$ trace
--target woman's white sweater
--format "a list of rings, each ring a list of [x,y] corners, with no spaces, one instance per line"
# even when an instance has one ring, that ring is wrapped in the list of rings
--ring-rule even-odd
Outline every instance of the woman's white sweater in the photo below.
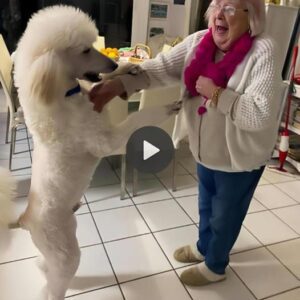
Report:
[[[178,117],[174,138],[175,146],[186,133],[189,137],[190,148],[196,161],[211,169],[231,172],[242,171],[248,171],[256,169],[265,164],[270,158],[276,141],[279,122],[279,113],[282,101],[282,82],[274,43],[269,37],[261,36],[256,38],[251,49],[242,62],[236,69],[229,81],[227,87],[220,95],[217,107],[209,107],[207,112],[201,116],[197,114],[197,109],[203,100],[201,96],[189,98],[182,81],[184,69],[194,57],[196,47],[206,31],[201,31],[191,35],[167,53],[162,53],[155,58],[144,62],[141,67],[144,71],[136,75],[121,75],[121,79],[129,96],[137,90],[165,85],[181,80],[182,84],[182,90],[183,108]]]

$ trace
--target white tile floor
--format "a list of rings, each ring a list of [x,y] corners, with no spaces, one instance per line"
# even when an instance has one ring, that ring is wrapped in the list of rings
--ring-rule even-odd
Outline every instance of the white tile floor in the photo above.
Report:
[[[188,151],[185,149],[179,152],[179,173],[176,192],[170,191],[170,169],[156,175],[140,176],[138,197],[132,197],[131,185],[128,183],[128,194],[125,200],[119,201],[119,171],[113,171],[108,161],[103,161],[98,168],[91,185],[83,199],[85,203],[78,212],[78,230],[77,234],[82,253],[80,266],[67,294],[67,299],[78,300],[172,300],[251,300],[258,299],[281,300],[300,300],[300,181],[297,177],[265,171],[246,218],[238,240],[232,251],[231,262],[227,270],[227,281],[200,288],[191,288],[183,285],[179,279],[179,274],[188,266],[174,260],[172,253],[178,247],[197,240],[197,226],[199,218],[197,212],[197,179],[193,161]],[[32,243],[28,232],[17,229],[11,231],[12,240],[5,252],[0,252],[0,300],[40,300],[40,293],[45,282],[36,265],[38,251]],[[31,152],[26,152],[14,156],[14,174],[19,183],[18,190],[19,196],[16,201],[16,216],[24,209],[30,181],[30,174]],[[5,126],[5,114],[0,114],[0,165],[8,166],[8,146],[4,144]],[[26,139],[25,131],[18,131],[18,151],[28,150],[32,143]]]

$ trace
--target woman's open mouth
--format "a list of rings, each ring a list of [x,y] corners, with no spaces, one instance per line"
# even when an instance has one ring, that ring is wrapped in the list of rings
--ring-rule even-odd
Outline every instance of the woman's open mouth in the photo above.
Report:
[[[223,34],[227,32],[228,31],[228,27],[218,25],[215,27],[215,31],[219,34]]]

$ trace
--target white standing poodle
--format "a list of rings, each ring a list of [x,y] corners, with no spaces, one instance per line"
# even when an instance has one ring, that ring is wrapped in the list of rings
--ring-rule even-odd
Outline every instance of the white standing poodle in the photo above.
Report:
[[[80,10],[66,6],[53,6],[40,11],[32,17],[23,36],[20,41],[17,50],[15,70],[15,79],[19,94],[20,102],[24,112],[26,123],[33,137],[34,145],[31,186],[28,197],[29,203],[25,212],[19,219],[20,226],[30,231],[33,241],[44,257],[43,269],[47,280],[47,300],[63,300],[68,286],[78,267],[80,259],[80,251],[76,237],[76,222],[74,211],[88,186],[100,158],[108,155],[125,144],[132,133],[139,127],[158,124],[163,121],[176,110],[173,105],[153,108],[132,114],[121,124],[114,127],[110,124],[108,114],[105,109],[99,114],[93,110],[93,105],[85,94],[79,92],[77,79],[83,79],[94,74],[111,72],[117,67],[116,63],[94,50],[92,46],[97,37],[98,32],[92,20]],[[0,198],[7,199],[8,193],[0,190]]]

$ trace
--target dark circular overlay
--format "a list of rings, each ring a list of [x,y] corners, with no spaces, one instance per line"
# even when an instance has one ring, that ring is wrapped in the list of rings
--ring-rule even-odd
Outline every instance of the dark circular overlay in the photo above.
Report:
[[[174,148],[172,140],[166,132],[160,128],[152,126],[147,126],[139,129],[134,132],[131,136],[128,141],[126,150],[127,152],[127,157],[129,161],[138,171],[146,173],[156,173],[161,171],[169,165],[174,156]],[[150,143],[150,148],[158,148],[157,153],[154,151],[155,154],[144,160],[144,150],[145,144],[149,146]]]

